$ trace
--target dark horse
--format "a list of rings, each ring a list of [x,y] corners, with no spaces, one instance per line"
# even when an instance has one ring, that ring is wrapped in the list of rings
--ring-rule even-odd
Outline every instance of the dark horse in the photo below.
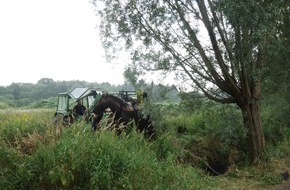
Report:
[[[97,104],[93,110],[93,113],[96,115],[93,117],[92,128],[94,132],[97,128],[97,126],[103,117],[103,115],[107,108],[109,108],[114,115],[113,119],[117,124],[124,123],[125,125],[132,121],[134,121],[137,128],[137,131],[142,132],[144,132],[145,137],[152,139],[156,138],[155,137],[155,132],[151,121],[149,121],[149,117],[144,117],[136,107],[135,105],[132,105],[124,100],[114,95],[108,94],[103,94],[99,100]]]

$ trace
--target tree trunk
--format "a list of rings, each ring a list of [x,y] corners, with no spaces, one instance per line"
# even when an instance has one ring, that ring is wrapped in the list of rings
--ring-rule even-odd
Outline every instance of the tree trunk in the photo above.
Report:
[[[260,158],[263,156],[265,149],[265,140],[261,122],[260,111],[259,105],[258,101],[254,101],[248,104],[240,105],[240,107],[242,111],[244,124],[247,129],[247,139],[249,158],[252,163],[254,163]]]

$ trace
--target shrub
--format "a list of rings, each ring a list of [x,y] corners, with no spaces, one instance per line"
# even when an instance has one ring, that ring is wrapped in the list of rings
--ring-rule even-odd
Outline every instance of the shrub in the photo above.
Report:
[[[53,110],[10,110],[6,112],[0,112],[0,187],[4,189],[141,189],[231,189],[233,181],[238,189],[251,186],[247,185],[253,182],[259,186],[279,183],[279,172],[287,165],[286,160],[289,156],[289,138],[281,142],[278,147],[274,146],[269,149],[269,157],[273,155],[281,159],[279,166],[273,162],[271,168],[265,163],[257,167],[253,166],[244,170],[233,163],[228,173],[218,178],[213,178],[205,174],[200,168],[205,169],[205,161],[212,163],[218,160],[221,167],[223,161],[228,161],[228,154],[232,157],[237,154],[235,145],[243,144],[243,131],[239,127],[239,120],[231,118],[240,114],[232,107],[215,107],[202,108],[199,113],[192,115],[180,113],[174,118],[163,115],[163,121],[165,133],[161,133],[155,142],[149,142],[140,134],[133,130],[129,133],[118,135],[111,131],[98,131],[92,133],[89,124],[81,122],[76,123],[67,128],[57,128],[49,123],[53,115]],[[182,133],[177,133],[178,127],[187,127]],[[233,131],[223,133],[222,131],[229,128]],[[219,121],[215,118],[222,118],[227,121]],[[272,168],[277,169],[272,172]]]
[[[0,110],[5,109],[6,109],[10,108],[9,104],[5,102],[0,102]]]

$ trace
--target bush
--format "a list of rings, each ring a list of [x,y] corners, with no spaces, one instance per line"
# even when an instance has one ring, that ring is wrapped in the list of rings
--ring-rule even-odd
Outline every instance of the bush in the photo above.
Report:
[[[25,135],[33,133],[34,131],[43,132],[45,131],[48,123],[50,123],[53,115],[53,111],[51,110],[19,110],[9,109],[4,112],[0,112],[0,121],[1,125],[0,129],[1,137],[7,141],[9,143],[13,143],[15,140],[20,139]]]
[[[232,189],[233,184],[237,189],[251,187],[263,187],[279,183],[279,175],[287,165],[286,159],[289,155],[289,138],[284,140],[277,146],[270,147],[268,151],[271,162],[248,168],[238,168],[233,162],[228,172],[223,176],[216,178],[206,175],[202,169],[208,168],[205,162],[214,165],[223,166],[232,158],[235,162],[234,156],[240,157],[241,153],[236,151],[235,145],[241,146],[243,142],[243,130],[239,127],[240,119],[231,118],[240,114],[234,107],[213,106],[202,109],[195,115],[179,113],[174,118],[164,114],[162,119],[163,129],[167,133],[160,133],[156,141],[150,143],[140,134],[133,130],[129,133],[118,135],[111,131],[97,131],[92,134],[90,124],[79,122],[74,124],[67,128],[57,128],[50,123],[53,115],[53,110],[10,110],[0,113],[0,186],[4,189],[141,189]],[[279,159],[278,165],[273,160],[272,155]],[[187,128],[177,133],[179,127]],[[226,119],[221,121],[215,118]],[[230,131],[222,133],[225,129]],[[249,187],[249,183],[255,184]]]
[[[201,160],[207,161],[213,168],[215,164],[224,167],[219,172],[225,172],[228,164],[234,163],[244,159],[247,151],[245,137],[246,131],[243,125],[240,110],[231,105],[225,105],[213,104],[201,108],[193,114],[179,112],[175,117],[170,116],[162,118],[164,122],[162,126],[163,130],[168,132],[176,136],[178,144],[186,152],[181,152],[178,159],[182,162],[188,162],[196,166],[203,168],[207,168],[207,166],[203,164]],[[197,159],[195,156],[199,157],[201,159]]]
[[[10,108],[9,104],[5,102],[0,102],[0,110],[5,109],[6,109]]]
[[[14,125],[18,125],[18,135],[7,142],[8,133],[14,128],[4,129],[1,126],[1,131],[7,131],[0,137],[2,145],[0,151],[0,155],[6,155],[2,158],[0,173],[0,184],[7,189],[116,189],[194,189],[209,184],[200,172],[192,168],[184,168],[175,164],[175,160],[169,153],[161,159],[156,159],[156,146],[161,149],[160,158],[169,148],[170,142],[168,141],[162,145],[160,141],[153,144],[144,139],[142,134],[138,134],[134,131],[129,134],[122,134],[118,136],[110,131],[98,131],[95,133],[91,133],[89,125],[84,123],[77,123],[66,129],[57,130],[51,126],[42,132],[35,131],[31,135],[30,127],[26,127],[21,124],[25,119],[29,119],[32,125],[34,120],[30,120],[29,117],[20,114],[21,119],[14,121]],[[33,150],[29,151],[19,148],[23,143],[23,138],[29,136],[26,146],[30,146]],[[40,128],[40,126],[34,126],[34,128]],[[17,132],[12,130],[11,134]],[[16,145],[11,147],[10,144]]]
[[[41,100],[31,103],[28,107],[33,109],[36,108],[49,108],[56,109],[57,105],[57,97],[54,97],[50,98]]]

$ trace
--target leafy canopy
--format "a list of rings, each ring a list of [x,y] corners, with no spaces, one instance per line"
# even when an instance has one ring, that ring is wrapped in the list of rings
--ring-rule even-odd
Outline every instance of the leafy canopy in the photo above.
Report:
[[[102,19],[100,27],[103,43],[109,57],[113,57],[122,46],[131,51],[131,66],[134,70],[133,74],[141,74],[145,71],[174,71],[177,78],[192,86],[197,87],[213,100],[226,103],[237,103],[241,97],[259,97],[260,80],[263,69],[268,63],[268,52],[274,49],[273,43],[279,38],[280,32],[277,28],[283,21],[283,10],[286,2],[282,0],[275,1],[265,0],[199,0],[193,1],[181,0],[169,0],[165,1],[153,0],[120,0],[116,1],[104,0],[94,0],[103,4],[95,4]]]

